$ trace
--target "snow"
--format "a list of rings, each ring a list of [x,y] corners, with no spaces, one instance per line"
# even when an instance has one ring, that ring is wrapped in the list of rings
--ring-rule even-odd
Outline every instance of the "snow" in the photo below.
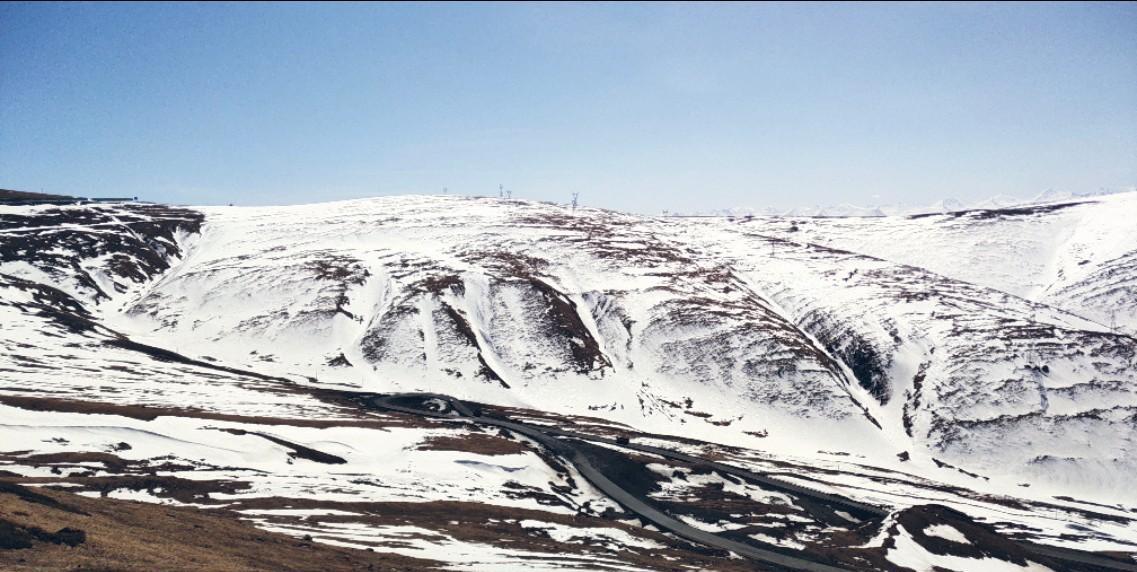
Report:
[[[364,525],[353,523],[319,523],[317,528],[282,526],[252,519],[267,530],[295,535],[310,534],[314,541],[339,546],[362,549],[373,548],[386,552],[444,561],[451,570],[482,570],[489,569],[507,571],[544,570],[562,570],[567,567],[562,554],[546,553],[511,549],[477,543],[461,541],[444,534],[420,527],[391,525],[384,526]],[[620,570],[635,570],[617,561],[594,556],[591,566],[602,565],[605,569]]]
[[[1116,323],[1132,332],[1137,326],[1137,310],[1133,302],[1133,272],[1110,275],[1137,248],[1137,228],[1132,223],[1132,213],[1137,207],[1137,191],[1075,201],[1074,205],[1041,215],[989,216],[978,213],[959,215],[940,215],[920,218],[886,217],[875,219],[795,219],[796,232],[786,232],[790,225],[775,225],[764,230],[780,237],[845,249],[929,270],[953,278],[987,286],[1076,313],[1096,321],[1098,328],[1111,325],[1110,311],[1117,311]],[[1121,280],[1110,287],[1102,281]]]
[[[194,468],[177,476],[198,480],[217,479],[248,482],[249,488],[233,493],[211,493],[213,501],[228,502],[245,498],[274,497],[350,502],[425,502],[441,498],[573,514],[569,508],[543,505],[531,499],[510,497],[503,486],[507,481],[540,490],[563,480],[533,453],[488,457],[462,452],[417,450],[416,445],[433,436],[463,434],[453,429],[428,430],[408,428],[370,429],[350,427],[312,428],[274,425],[264,426],[180,417],[161,417],[149,422],[110,415],[95,415],[36,412],[0,405],[0,443],[34,444],[36,453],[77,452],[102,452],[123,441],[132,447],[115,453],[121,458],[152,464],[183,461]],[[286,448],[251,434],[237,435],[218,430],[227,428],[272,433],[292,442],[344,457],[348,462],[342,465],[325,465],[301,459],[292,461]],[[587,487],[568,499],[575,503],[591,501],[598,506],[607,506],[607,500]],[[0,464],[3,468],[29,476],[57,477],[47,469],[36,469],[13,464]],[[497,469],[503,461],[520,468],[514,472]],[[130,498],[145,494],[140,492],[123,493]],[[423,474],[431,475],[429,483],[422,482]]]
[[[894,536],[895,546],[887,552],[886,557],[889,561],[897,565],[918,572],[931,572],[942,569],[946,570],[1006,572],[1042,572],[1051,570],[1050,568],[1028,561],[1026,566],[1021,566],[1014,563],[992,558],[968,558],[951,555],[942,555],[931,553],[925,550],[915,541],[904,527],[899,526],[900,534]]]
[[[923,529],[923,533],[927,536],[934,536],[958,543],[963,544],[972,544],[962,533],[952,526],[943,524],[936,524]]]
[[[1132,459],[1137,433],[1123,421],[1137,405],[1137,393],[1127,379],[1133,379],[1134,338],[1113,334],[1099,323],[1078,314],[1081,309],[1050,306],[971,282],[958,281],[912,266],[856,252],[872,249],[845,237],[860,237],[863,229],[907,227],[906,235],[878,233],[879,241],[931,261],[993,275],[999,271],[1030,275],[1039,273],[1035,266],[1017,267],[1016,262],[1037,260],[1005,248],[988,251],[990,267],[983,257],[966,253],[953,257],[948,247],[935,242],[937,219],[821,219],[796,222],[792,233],[787,222],[768,218],[741,223],[705,219],[680,225],[678,231],[707,250],[707,256],[726,261],[758,291],[764,292],[790,320],[820,339],[836,354],[877,360],[873,396],[851,387],[850,393],[880,422],[893,451],[910,451],[914,465],[937,465],[931,457],[1004,481],[1030,482],[1055,493],[1095,499],[1132,498]],[[1137,193],[1111,196],[1104,204],[1084,205],[1012,220],[948,217],[950,224],[965,227],[952,236],[998,230],[1008,240],[1027,235],[1015,225],[1045,226],[1074,216],[1119,221],[1137,210]],[[1103,224],[1078,223],[1080,228],[1104,230],[1113,242],[1137,246],[1137,232]],[[1052,228],[1037,231],[1038,236],[1053,236]]]
[[[534,520],[521,520],[520,524],[523,528],[540,530],[554,540],[564,543],[578,543],[585,539],[591,542],[607,540],[615,549],[620,550],[628,547],[651,548],[662,548],[663,546],[657,542],[635,537],[620,529],[608,527],[596,527],[584,528],[570,527],[554,523],[543,522]]]
[[[236,511],[242,514],[274,516],[359,516],[361,513],[323,508],[317,509],[253,509]]]

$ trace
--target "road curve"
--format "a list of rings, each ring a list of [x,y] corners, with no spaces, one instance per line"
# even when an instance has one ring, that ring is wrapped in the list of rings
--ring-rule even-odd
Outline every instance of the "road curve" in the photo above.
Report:
[[[790,492],[865,516],[882,517],[889,514],[888,510],[748,471],[740,468],[666,449],[545,427],[537,427],[494,417],[487,417],[465,402],[446,395],[429,393],[370,395],[364,402],[383,409],[430,417],[465,420],[479,424],[496,426],[528,437],[573,463],[580,474],[598,489],[631,512],[660,528],[692,542],[723,549],[748,558],[789,569],[816,572],[838,572],[846,569],[759,548],[692,527],[651,506],[640,498],[625,490],[602,474],[586,457],[568,443],[558,440],[555,436],[602,443],[653,454],[675,460],[711,468],[717,471],[756,482],[774,489]],[[1017,541],[1019,545],[1029,553],[1053,559],[1122,572],[1137,572],[1137,566],[1085,552],[1022,541]],[[447,408],[433,411],[403,406],[391,401],[400,398],[437,400]]]
[[[495,426],[529,437],[558,455],[569,460],[583,477],[599,490],[629,511],[661,529],[692,542],[729,551],[742,556],[788,569],[815,572],[845,572],[845,569],[759,548],[692,527],[651,506],[636,496],[622,488],[604,475],[582,454],[570,445],[550,436],[547,428],[540,428],[505,420],[477,415],[468,405],[450,397],[436,394],[403,394],[392,396],[378,396],[371,399],[373,405],[390,410],[433,417],[469,419],[480,424]],[[402,397],[418,397],[443,400],[450,404],[457,416],[442,412],[422,410],[391,403],[390,400]],[[556,431],[558,435],[577,437],[571,433]]]

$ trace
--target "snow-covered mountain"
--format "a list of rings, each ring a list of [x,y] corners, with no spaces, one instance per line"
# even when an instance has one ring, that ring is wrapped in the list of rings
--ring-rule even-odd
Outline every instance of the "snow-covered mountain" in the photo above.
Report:
[[[341,397],[351,391],[443,393],[560,423],[621,430],[809,481],[837,494],[897,509],[936,501],[1000,532],[1083,549],[1131,552],[1137,544],[1133,515],[1137,499],[1137,225],[1137,192],[1042,205],[908,217],[822,218],[790,216],[654,218],[535,202],[449,197],[395,197],[300,206],[180,208],[137,204],[0,207],[0,398],[4,403],[3,444],[22,442],[2,458],[11,473],[58,483],[44,454],[94,470],[102,488],[78,479],[74,486],[154,501],[183,486],[178,502],[208,504],[223,499],[263,526],[343,543],[392,547],[403,533],[403,554],[423,556],[426,545],[449,545],[451,555],[477,554],[484,566],[530,561],[541,548],[486,549],[472,532],[343,516],[341,527],[313,524],[307,516],[368,511],[336,503],[456,501],[481,506],[481,518],[508,522],[504,506],[542,526],[546,538],[592,537],[587,562],[637,568],[636,557],[669,546],[678,562],[726,569],[725,561],[708,565],[627,519],[603,520],[604,511],[619,508],[569,468],[557,467],[532,445],[450,425],[363,412]],[[679,504],[687,488],[735,490],[722,476],[699,477],[661,462],[652,466],[659,502]],[[750,537],[784,547],[820,550],[828,524]],[[862,539],[891,555],[904,516]],[[173,455],[162,475],[175,480],[141,489],[122,475],[153,473],[162,455]],[[692,514],[687,518],[728,531],[744,510]],[[120,440],[131,448],[113,450],[118,468],[90,465]],[[769,491],[737,489],[735,494],[772,503]],[[221,482],[197,495],[185,481]],[[566,514],[592,515],[587,523],[564,521]]]

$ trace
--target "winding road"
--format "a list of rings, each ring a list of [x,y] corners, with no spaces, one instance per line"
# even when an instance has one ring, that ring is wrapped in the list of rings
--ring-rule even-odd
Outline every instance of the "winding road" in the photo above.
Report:
[[[760,548],[692,527],[651,506],[643,499],[619,486],[593,465],[590,459],[570,443],[556,438],[563,437],[617,446],[699,466],[755,482],[765,487],[799,495],[832,507],[838,507],[860,517],[881,518],[891,513],[888,509],[855,501],[725,464],[666,449],[545,427],[535,426],[495,417],[483,416],[476,407],[447,395],[428,393],[372,394],[364,397],[365,404],[382,409],[422,416],[466,421],[499,427],[530,438],[559,456],[570,461],[581,475],[600,491],[632,513],[661,529],[692,542],[729,551],[744,557],[785,569],[815,572],[838,572],[846,569],[823,563]],[[1087,566],[1091,569],[1125,572],[1137,572],[1137,566],[1085,552],[1020,541],[1019,545],[1029,553],[1050,559]],[[404,406],[407,400],[428,405],[432,409]]]

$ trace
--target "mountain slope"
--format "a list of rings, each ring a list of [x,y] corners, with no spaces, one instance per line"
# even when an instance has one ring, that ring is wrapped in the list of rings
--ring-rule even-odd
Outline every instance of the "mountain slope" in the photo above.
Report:
[[[1003,534],[1074,547],[1120,551],[1133,548],[1133,445],[1137,429],[1137,341],[1102,324],[1091,312],[1102,303],[1132,313],[1126,257],[1137,238],[1105,223],[1136,204],[1116,198],[1066,207],[896,219],[657,219],[531,202],[441,197],[398,197],[298,207],[189,209],[144,205],[0,207],[0,409],[0,465],[19,477],[88,494],[231,509],[265,528],[425,558],[442,545],[452,565],[644,568],[661,553],[687,566],[729,569],[728,561],[642,527],[571,468],[531,442],[478,427],[365,411],[350,397],[357,392],[425,391],[455,395],[537,422],[631,437],[749,467],[900,512],[929,501],[953,507]],[[746,531],[740,538],[840,560],[892,525],[892,538],[863,556],[888,569],[888,544],[912,540],[891,524],[844,521],[802,499],[732,481],[727,476],[632,455],[635,480],[656,503],[707,530]],[[901,261],[919,243],[934,262],[950,258],[956,236],[1006,236],[1004,253],[990,249],[974,264],[996,269],[999,257],[1009,261],[1005,274]],[[1007,285],[1042,268],[1055,275],[1017,293]],[[1090,259],[1081,275],[1054,261]],[[481,524],[468,528],[450,524],[449,510]],[[1076,238],[1043,240],[1059,226]],[[569,564],[554,557],[568,549],[580,557]],[[422,516],[399,522],[382,515],[414,513]],[[484,536],[491,524],[507,542]]]
[[[742,224],[708,224],[694,231],[716,249],[711,255],[736,261],[732,264],[785,308],[804,330],[813,334],[852,368],[858,380],[880,403],[886,427],[901,428],[916,446],[925,445],[934,463],[947,462],[987,474],[1009,473],[1036,483],[1053,482],[1086,494],[1127,495],[1131,489],[1135,439],[1133,420],[1137,409],[1137,387],[1133,382],[1137,341],[1075,315],[996,290],[948,278],[924,270],[849,252],[762,234],[766,224],[753,222]]]
[[[354,383],[371,390],[428,390],[574,413],[602,411],[611,419],[652,423],[660,428],[691,424],[704,434],[759,432],[781,424],[787,433],[816,432],[812,418],[825,418],[870,441],[878,432],[855,394],[859,390],[838,362],[716,261],[696,259],[688,246],[671,239],[652,222],[597,210],[570,217],[558,206],[514,202],[406,198],[329,204],[318,215],[301,208],[208,211],[208,223],[182,263],[134,300],[126,298],[116,320],[125,328],[170,340],[178,346],[265,371],[289,372]],[[682,412],[692,410],[712,414],[717,426]]]
[[[1133,266],[1137,251],[1137,226],[1132,224],[1132,216],[1137,207],[1137,191],[1089,198],[1000,209],[977,209],[940,214],[860,219],[794,217],[768,219],[784,223],[775,225],[767,232],[779,237],[845,249],[931,270],[946,276],[997,289],[1084,316],[1106,326],[1116,326],[1132,334],[1137,328],[1137,285]]]

